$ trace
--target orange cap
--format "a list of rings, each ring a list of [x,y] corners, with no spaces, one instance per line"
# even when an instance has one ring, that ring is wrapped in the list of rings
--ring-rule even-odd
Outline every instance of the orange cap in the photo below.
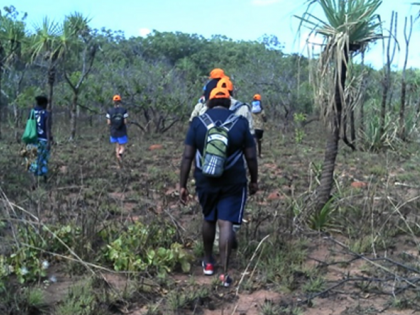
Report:
[[[229,90],[228,92],[227,88],[220,87],[216,87],[211,91],[209,99],[215,99],[225,98],[229,99],[230,97]]]
[[[113,97],[113,101],[121,101],[121,99],[120,95],[114,95]]]
[[[219,79],[224,77],[225,75],[223,70],[219,68],[217,68],[213,69],[210,73],[210,78],[213,79]]]
[[[257,94],[256,93],[253,97],[254,100],[261,100],[261,95]]]
[[[218,87],[227,88],[231,93],[233,90],[233,85],[229,77],[228,76],[224,76],[224,77],[220,79],[217,85]]]

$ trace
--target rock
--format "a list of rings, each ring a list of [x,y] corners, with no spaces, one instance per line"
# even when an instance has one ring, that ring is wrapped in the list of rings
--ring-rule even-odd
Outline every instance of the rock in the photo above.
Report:
[[[363,188],[367,187],[367,183],[365,182],[356,181],[351,183],[351,187],[361,189],[359,188]]]
[[[153,144],[155,145],[151,145],[149,148],[150,151],[159,150],[163,148],[163,145],[161,144]]]
[[[59,167],[59,172],[63,174],[67,174],[68,170],[68,167],[64,165]]]
[[[272,192],[267,196],[267,200],[272,201],[278,200],[282,199],[281,194],[280,196],[279,192],[275,191],[273,192]]]

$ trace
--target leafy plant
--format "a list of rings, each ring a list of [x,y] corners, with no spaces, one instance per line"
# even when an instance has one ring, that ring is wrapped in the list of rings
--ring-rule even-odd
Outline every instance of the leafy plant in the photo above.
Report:
[[[129,226],[127,230],[121,233],[119,237],[106,246],[105,253],[105,257],[112,262],[115,270],[120,271],[144,271],[146,270],[159,273],[164,273],[172,271],[179,264],[184,272],[190,271],[190,261],[194,258],[183,249],[182,245],[176,242],[170,243],[175,236],[175,229],[167,225],[156,224],[146,225],[138,221],[134,224]]]
[[[95,296],[92,291],[92,288],[89,281],[88,283],[84,285],[80,284],[70,287],[68,292],[61,305],[57,308],[56,313],[58,315],[72,315],[76,314],[81,315],[88,315],[95,314],[97,310],[97,302]]]
[[[296,128],[295,126],[295,142],[298,144],[302,143],[303,139],[305,135],[305,132],[302,127],[302,123],[306,121],[307,117],[306,114],[302,113],[294,113],[293,117],[294,121],[297,126]]]
[[[310,278],[309,281],[304,284],[303,289],[306,292],[310,293],[314,293],[321,292],[324,288],[325,284],[325,280],[321,277],[317,276],[317,277]]]
[[[332,206],[332,203],[334,199],[333,197],[328,200],[328,202],[318,211],[316,211],[310,216],[309,221],[309,225],[312,229],[320,231],[324,230],[328,226],[331,221],[332,217],[331,216],[333,212],[334,212],[336,208]]]

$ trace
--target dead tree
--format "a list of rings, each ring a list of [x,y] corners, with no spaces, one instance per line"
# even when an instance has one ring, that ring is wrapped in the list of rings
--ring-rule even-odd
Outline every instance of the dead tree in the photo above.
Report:
[[[405,113],[406,93],[407,89],[406,76],[406,71],[409,52],[409,46],[411,38],[413,26],[413,18],[414,17],[410,16],[410,24],[408,30],[408,19],[409,18],[405,17],[404,28],[405,52],[405,56],[404,63],[402,71],[401,84],[401,100],[399,116],[399,137],[404,141],[406,136],[405,123]]]

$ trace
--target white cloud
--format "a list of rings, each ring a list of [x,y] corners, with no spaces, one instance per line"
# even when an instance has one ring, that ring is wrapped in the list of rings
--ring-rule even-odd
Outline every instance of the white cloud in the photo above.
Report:
[[[252,3],[253,5],[258,6],[266,6],[274,4],[280,2],[280,0],[253,0]]]
[[[145,37],[152,32],[151,31],[151,30],[147,28],[140,28],[139,30],[139,34],[141,37]]]

